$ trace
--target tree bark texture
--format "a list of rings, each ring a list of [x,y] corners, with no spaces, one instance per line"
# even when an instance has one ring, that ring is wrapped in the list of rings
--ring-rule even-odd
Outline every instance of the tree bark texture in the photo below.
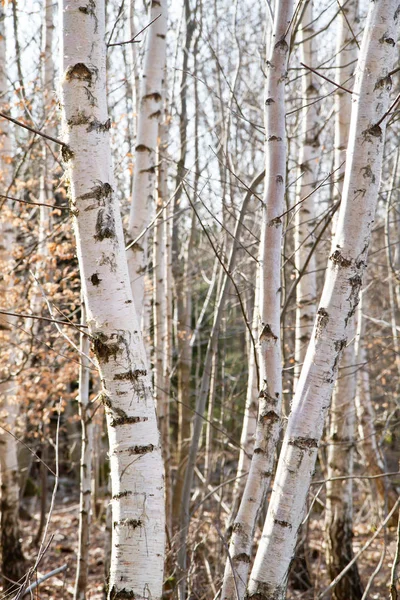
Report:
[[[14,587],[12,582],[19,581],[25,572],[25,563],[21,545],[18,515],[19,511],[19,475],[16,440],[11,434],[1,429],[0,436],[1,496],[0,526],[3,584],[4,592]],[[18,356],[15,350],[15,317],[3,314],[0,321],[1,327],[1,342],[5,347],[9,347],[8,364],[2,365],[0,377],[3,381],[0,385],[0,409],[5,416],[1,419],[3,427],[14,432],[18,412],[18,389],[12,373],[12,367],[16,364]],[[12,251],[15,240],[15,229],[11,221],[7,218],[3,207],[0,224],[0,262],[1,268],[0,293],[3,305],[9,305],[12,294],[13,281],[12,277],[13,267]],[[1,119],[0,126],[0,179],[3,189],[7,189],[11,178],[11,134],[8,121]],[[6,43],[5,10],[2,4],[0,10],[0,87],[1,111],[8,112],[7,98],[8,94],[8,85],[6,69]]]
[[[314,243],[315,215],[315,194],[311,195],[316,185],[318,162],[320,151],[319,134],[320,126],[318,122],[318,83],[316,75],[306,69],[302,76],[302,118],[301,143],[299,159],[300,167],[300,177],[298,185],[296,202],[302,202],[295,209],[295,258],[296,274],[302,273],[312,247]],[[299,376],[311,335],[315,317],[317,289],[316,282],[316,269],[315,252],[309,260],[306,272],[302,275],[296,288],[296,317],[294,390]],[[307,65],[314,65],[313,36],[315,32],[313,24],[313,5],[311,1],[306,6],[299,31],[301,58],[302,62]]]
[[[156,169],[159,127],[163,114],[164,73],[165,69],[166,52],[167,5],[165,0],[151,0],[150,21],[157,19],[148,29],[147,34],[143,74],[140,89],[140,96],[137,123],[137,133],[133,179],[132,199],[129,223],[129,236],[133,242],[149,223],[151,212],[155,209]],[[136,311],[140,322],[142,317],[145,291],[145,278],[147,254],[147,238],[146,234],[128,250],[128,261],[132,290]]]
[[[251,575],[248,593],[250,598],[279,600],[285,598],[288,573],[302,519],[318,449],[341,354],[347,343],[349,322],[355,312],[366,262],[371,230],[374,219],[380,182],[386,121],[385,115],[389,105],[389,95],[392,83],[389,74],[393,66],[398,29],[399,13],[396,0],[386,0],[380,3],[370,2],[356,75],[346,168],[341,205],[333,251],[330,257],[323,291],[311,340],[296,390],[280,457],[273,491],[262,536]]]
[[[106,85],[105,7],[103,0],[96,0],[83,7],[81,0],[60,0],[60,21],[62,29],[61,64],[61,101],[64,145],[62,151],[69,188],[70,209],[73,215],[78,257],[89,331],[98,362],[103,389],[102,397],[106,412],[112,485],[112,549],[108,596],[110,600],[161,598],[163,577],[165,518],[162,459],[151,385],[143,342],[133,301],[125,252],[122,224],[115,188],[109,138],[110,121],[107,114]]]

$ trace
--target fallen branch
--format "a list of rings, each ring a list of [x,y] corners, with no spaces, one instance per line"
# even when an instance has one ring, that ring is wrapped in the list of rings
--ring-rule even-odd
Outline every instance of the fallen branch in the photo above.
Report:
[[[38,580],[30,585],[25,591],[22,597],[26,596],[29,593],[35,589],[42,583],[53,576],[54,576],[62,572],[66,571],[67,567],[67,564],[64,565],[53,570],[43,576]]]

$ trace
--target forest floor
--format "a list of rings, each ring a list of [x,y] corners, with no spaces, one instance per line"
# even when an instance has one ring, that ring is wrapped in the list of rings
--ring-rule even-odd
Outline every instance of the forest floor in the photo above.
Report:
[[[76,570],[76,556],[78,540],[78,519],[79,505],[77,497],[65,496],[57,501],[51,519],[49,530],[52,541],[39,566],[37,578],[63,565],[67,565],[67,570],[41,584],[31,596],[31,600],[68,600],[72,597]],[[371,600],[380,600],[388,597],[388,585],[395,548],[395,528],[389,528],[385,540],[383,534],[379,536],[362,556],[358,563],[362,581],[365,586],[381,560],[382,565],[375,577],[367,597]],[[105,501],[100,509],[100,517],[92,522],[91,529],[89,576],[87,600],[104,600],[104,545]],[[311,568],[314,587],[320,593],[329,583],[324,556],[323,525],[323,518],[316,515],[309,523],[309,564]],[[31,566],[35,561],[38,551],[32,544],[39,522],[39,501],[36,508],[31,510],[32,519],[22,521],[25,556]],[[357,523],[354,534],[353,551],[357,552],[373,534],[375,529],[367,515],[363,523]],[[317,598],[318,594],[312,591],[304,592],[291,590],[288,595],[289,600],[299,599],[308,600]],[[192,599],[212,600],[214,596],[209,587],[209,594],[202,585],[203,590],[192,591]],[[203,517],[205,521],[212,516],[205,511]],[[0,594],[0,599],[13,597]],[[198,581],[207,581],[201,576]],[[385,555],[382,561],[382,551]]]

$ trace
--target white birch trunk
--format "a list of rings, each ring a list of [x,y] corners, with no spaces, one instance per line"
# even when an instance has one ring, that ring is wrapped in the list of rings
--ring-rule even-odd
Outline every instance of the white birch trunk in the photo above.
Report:
[[[137,123],[137,133],[133,179],[132,199],[129,223],[129,236],[133,242],[149,223],[151,213],[155,205],[155,192],[157,151],[159,126],[162,116],[164,75],[166,56],[167,0],[151,0],[150,20],[157,19],[147,30],[147,34],[144,67],[140,91],[140,99]],[[147,236],[145,235],[128,250],[128,262],[132,291],[136,310],[140,323],[142,316],[145,291],[145,278],[147,254]]]
[[[314,242],[315,214],[315,194],[308,197],[316,186],[318,161],[320,153],[320,145],[318,137],[320,126],[318,122],[318,83],[314,74],[306,69],[302,76],[302,85],[301,92],[303,105],[302,116],[301,144],[299,158],[300,176],[297,193],[296,203],[302,201],[300,205],[295,209],[295,265],[298,274],[302,272]],[[315,259],[314,252],[308,262],[307,270],[301,278],[296,288],[296,316],[294,390],[299,376],[311,335],[315,317],[317,288],[316,284]],[[313,23],[313,5],[311,1],[306,6],[302,19],[302,24],[299,30],[300,38],[301,61],[307,65],[314,65],[313,40],[311,36],[315,33]]]
[[[3,592],[14,587],[10,581],[18,581],[24,574],[25,566],[20,539],[20,533],[18,516],[19,506],[19,473],[17,457],[17,442],[12,435],[2,430],[0,434],[1,498],[0,514],[2,567],[3,581]],[[2,332],[2,344],[9,347],[8,364],[2,365],[0,376],[5,381],[0,384],[0,408],[4,416],[1,420],[4,427],[12,432],[15,431],[15,425],[18,412],[18,389],[11,372],[17,360],[17,355],[13,348],[15,341],[15,318],[7,315],[2,315],[0,323]],[[11,291],[13,286],[13,279],[9,274],[13,267],[12,253],[15,240],[15,230],[4,207],[1,212],[0,231],[0,264],[3,275],[0,281],[0,292],[3,306],[10,306]],[[1,118],[0,125],[0,179],[3,189],[7,189],[11,178],[11,140],[9,122]],[[6,35],[4,6],[0,4],[0,94],[1,110],[8,113],[8,86],[6,70]]]
[[[357,43],[348,25],[350,23],[354,32],[358,11],[358,0],[349,0],[342,8],[338,16],[338,22],[336,52],[336,70],[340,84],[346,88],[352,90],[354,81],[355,66],[354,62],[357,58]],[[350,95],[338,87],[335,94],[334,104],[335,110],[335,134],[334,165],[335,173],[334,202],[340,201],[342,197],[343,183],[345,174],[347,151],[351,114],[352,99]],[[332,243],[335,235],[340,211],[336,211],[332,220]]]
[[[355,312],[366,261],[371,229],[374,219],[380,181],[386,121],[383,117],[389,106],[389,95],[391,80],[388,74],[392,68],[398,31],[399,13],[396,0],[385,0],[379,3],[370,2],[356,75],[345,179],[341,207],[335,240],[335,249],[330,258],[324,287],[311,340],[297,387],[280,457],[274,487],[262,536],[251,575],[248,593],[249,597],[285,599],[288,574],[305,505],[332,390],[336,378],[340,355],[347,342],[349,321]]]
[[[289,46],[286,38],[291,24],[293,3],[289,0],[277,2],[275,9],[275,17],[272,35],[267,53],[267,77],[265,91],[265,185],[261,232],[259,278],[260,283],[258,316],[259,334],[259,356],[260,378],[259,406],[254,448],[250,469],[239,510],[233,525],[229,551],[231,559],[226,561],[222,596],[223,600],[234,598],[237,588],[239,599],[244,598],[250,566],[252,546],[257,518],[264,503],[272,474],[280,429],[282,397],[282,374],[280,326],[282,221],[279,217],[284,211],[286,164],[285,104],[284,97],[289,51]],[[231,561],[235,572],[232,571]]]
[[[151,386],[143,343],[133,302],[125,253],[122,225],[114,184],[109,135],[110,122],[106,102],[105,0],[98,0],[83,7],[81,0],[60,0],[60,21],[62,29],[61,102],[63,121],[63,158],[66,164],[71,210],[73,215],[83,292],[87,313],[87,320],[101,376],[108,431],[110,464],[112,483],[113,529],[109,598],[115,600],[130,597],[160,599],[162,594],[165,522],[162,460]]]

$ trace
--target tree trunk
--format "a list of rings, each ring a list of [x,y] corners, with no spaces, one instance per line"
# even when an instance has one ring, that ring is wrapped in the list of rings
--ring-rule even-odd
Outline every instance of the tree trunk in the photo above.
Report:
[[[170,422],[169,397],[169,383],[168,368],[165,364],[169,362],[168,353],[168,300],[166,289],[170,282],[167,277],[167,237],[164,232],[167,227],[166,210],[162,211],[162,207],[167,200],[167,163],[159,151],[158,168],[158,178],[156,212],[161,214],[155,221],[153,244],[153,293],[154,355],[154,394],[161,437],[161,443],[165,475],[166,522],[169,532],[171,529],[172,509],[171,492],[172,494],[170,455],[170,438],[169,434]],[[160,128],[160,150],[166,153],[167,143],[167,129],[164,122]]]
[[[295,258],[296,274],[301,273],[307,260],[314,242],[315,216],[315,194],[310,196],[316,186],[318,161],[320,153],[318,113],[318,83],[314,74],[310,70],[305,70],[302,76],[302,99],[303,103],[302,118],[301,144],[299,158],[300,177],[297,192],[296,203],[301,202],[295,209]],[[316,298],[317,294],[315,252],[308,262],[307,270],[300,279],[296,289],[296,319],[294,388],[295,389],[311,336],[316,310]],[[313,24],[313,5],[310,0],[305,9],[300,30],[300,37],[301,61],[307,65],[314,65],[313,36],[315,32]]]
[[[77,570],[75,587],[74,600],[85,600],[88,574],[90,521],[91,517],[91,484],[93,441],[93,425],[89,407],[90,362],[87,358],[90,350],[90,339],[85,333],[81,333],[80,349],[82,353],[80,357],[79,388],[78,402],[81,425],[81,449],[80,472],[80,502],[79,525],[79,534],[77,558]],[[81,306],[81,323],[86,323],[84,302]]]
[[[234,485],[232,506],[229,527],[231,529],[238,510],[249,472],[253,453],[257,421],[258,398],[258,366],[256,362],[255,350],[253,342],[250,338],[248,341],[249,369],[246,396],[245,410],[243,419],[243,423],[240,441],[240,450],[235,484]],[[252,330],[253,340],[256,340],[258,328],[258,306],[259,286],[257,281],[256,285],[252,324]]]
[[[234,523],[229,549],[231,560],[226,561],[222,599],[227,600],[234,597],[237,588],[239,599],[243,598],[246,590],[256,522],[264,503],[272,475],[281,422],[282,388],[281,340],[280,331],[281,265],[282,221],[279,216],[284,212],[286,169],[286,145],[284,93],[289,53],[289,47],[286,39],[291,22],[293,2],[281,1],[276,4],[273,30],[267,54],[267,75],[265,91],[265,180],[259,263],[259,278],[260,284],[258,313],[260,382],[259,405],[254,448],[250,469],[240,507]],[[235,572],[232,571],[231,561]]]
[[[326,557],[329,575],[332,581],[353,558],[352,540],[353,536],[353,478],[354,446],[356,375],[357,370],[355,356],[355,318],[351,317],[348,326],[348,335],[349,345],[344,348],[341,365],[333,394],[328,438],[327,473],[328,480],[327,487],[325,523],[326,529]],[[358,0],[353,0],[344,7],[339,16],[336,65],[342,85],[351,90],[354,76],[354,62],[357,57],[357,46],[353,34],[357,22]],[[344,165],[341,163],[346,160],[345,150],[348,144],[349,130],[351,114],[351,95],[338,88],[335,100],[336,115],[335,119],[335,169],[338,169],[334,197],[337,202],[342,198]],[[334,589],[332,596],[333,600],[356,600],[362,597],[363,591],[356,562]],[[339,476],[349,477],[349,479],[328,481]],[[337,226],[337,218],[333,226]]]
[[[149,223],[151,213],[155,205],[156,168],[159,127],[163,113],[164,76],[166,56],[167,7],[165,0],[151,0],[150,21],[156,19],[147,31],[145,58],[142,80],[140,90],[140,97],[137,124],[137,132],[135,161],[134,165],[132,199],[129,223],[129,236],[133,242],[143,231]],[[128,250],[128,259],[130,278],[136,311],[140,322],[143,315],[145,291],[145,280],[147,253],[147,236],[146,234]]]
[[[329,575],[332,581],[342,571],[353,558],[352,540],[353,536],[353,472],[354,446],[355,410],[354,400],[356,389],[356,366],[354,340],[355,329],[353,316],[348,327],[348,337],[350,344],[344,349],[341,364],[332,399],[332,405],[330,413],[330,423],[328,440],[327,473],[325,526],[326,524],[326,557]],[[356,562],[334,589],[332,595],[333,600],[357,600],[362,597],[363,591]],[[329,479],[346,476],[350,478],[341,480]]]
[[[11,434],[1,429],[0,436],[1,496],[1,516],[0,520],[3,587],[3,592],[14,588],[13,582],[18,582],[25,572],[25,563],[20,540],[19,515],[19,471],[17,457],[17,441]],[[1,343],[8,351],[8,363],[1,368],[0,379],[4,380],[0,385],[0,407],[5,416],[2,420],[2,426],[14,433],[18,409],[18,389],[12,373],[12,368],[17,360],[17,355],[13,348],[15,344],[15,318],[7,315],[1,315]],[[12,253],[15,240],[15,227],[7,217],[7,211],[3,209],[1,214],[0,231],[1,238],[0,247],[0,264],[2,273],[12,273],[13,269]],[[0,126],[0,168],[2,188],[6,190],[10,182],[11,134],[8,121],[1,119]],[[7,97],[8,87],[6,69],[6,38],[4,6],[0,4],[0,86],[1,110],[8,113]],[[3,305],[9,305],[12,294],[13,278],[1,277],[0,286],[0,293]]]
[[[251,576],[248,592],[250,598],[272,598],[276,600],[285,599],[288,573],[302,519],[318,449],[341,354],[347,342],[349,321],[355,312],[366,261],[371,229],[375,213],[381,174],[384,138],[391,80],[389,75],[395,56],[399,14],[395,0],[385,0],[380,3],[370,2],[355,82],[347,161],[340,214],[335,238],[334,251],[330,257],[327,274],[314,329],[294,398],[278,466],[275,483],[263,532]]]
[[[62,31],[61,105],[62,109],[64,145],[62,151],[69,188],[70,207],[73,214],[79,264],[89,330],[98,362],[103,388],[102,397],[106,412],[112,485],[113,531],[111,565],[108,596],[110,600],[134,597],[140,600],[150,596],[155,600],[162,596],[165,526],[162,459],[152,391],[144,347],[131,292],[120,213],[114,184],[109,135],[110,121],[107,114],[106,83],[105,9],[103,0],[82,7],[80,0],[64,0],[60,4],[60,20]]]
[[[192,329],[191,325],[192,317],[192,288],[190,284],[193,265],[193,247],[196,228],[196,217],[193,213],[189,236],[186,244],[180,243],[179,214],[181,207],[182,183],[186,173],[187,133],[188,122],[187,115],[188,68],[190,52],[194,30],[194,20],[191,19],[190,0],[184,0],[183,12],[186,26],[180,92],[180,108],[179,121],[180,155],[177,166],[176,188],[173,211],[174,215],[172,241],[172,269],[176,310],[176,341],[178,353],[177,373],[178,383],[178,433],[177,456],[177,470],[173,501],[173,521],[175,526],[179,527],[181,505],[184,481],[187,464],[190,438],[191,406],[191,392],[192,346],[190,342]]]

